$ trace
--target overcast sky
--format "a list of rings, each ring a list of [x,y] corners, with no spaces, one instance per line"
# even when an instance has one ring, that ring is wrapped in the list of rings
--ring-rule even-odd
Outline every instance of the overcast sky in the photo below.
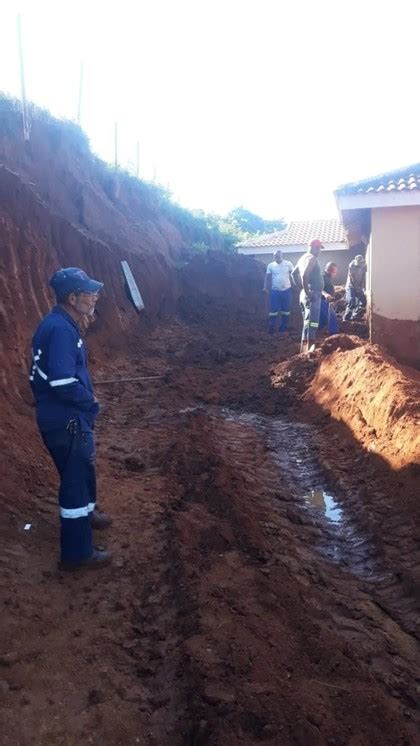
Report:
[[[61,117],[76,118],[80,59],[85,60],[82,122],[95,152],[112,162],[114,121],[119,121],[121,163],[135,162],[136,140],[140,141],[140,175],[151,180],[155,168],[158,182],[169,186],[183,205],[223,214],[239,204],[268,218],[285,217],[289,219],[320,218],[336,216],[332,190],[341,183],[420,161],[419,30],[420,3],[415,0],[238,0],[119,0],[110,4],[93,0],[4,0],[0,9],[0,89],[18,96],[20,91],[16,33],[16,13],[22,11],[27,97]]]

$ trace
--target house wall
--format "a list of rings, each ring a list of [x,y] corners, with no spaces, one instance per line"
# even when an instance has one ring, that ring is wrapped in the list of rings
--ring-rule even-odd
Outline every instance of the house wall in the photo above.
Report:
[[[420,367],[420,205],[415,206],[372,208],[372,226],[371,241],[368,253],[369,265],[368,289],[370,297],[371,321],[371,333],[372,341],[380,343],[387,347],[401,362]]]
[[[347,276],[348,265],[353,256],[349,250],[322,250],[319,261],[322,271],[330,260],[338,265],[338,275],[336,279],[336,284],[339,285],[345,283]],[[289,253],[283,252],[283,258],[289,260],[295,265],[304,252],[297,252]],[[273,260],[273,253],[272,252],[265,254],[257,254],[253,255],[255,259],[262,262],[266,265]]]

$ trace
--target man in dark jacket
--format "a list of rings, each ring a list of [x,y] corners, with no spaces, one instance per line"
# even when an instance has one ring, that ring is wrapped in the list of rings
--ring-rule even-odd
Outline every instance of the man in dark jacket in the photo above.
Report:
[[[346,286],[346,308],[343,320],[356,320],[366,307],[367,304],[365,291],[365,287],[367,267],[365,259],[362,255],[357,255],[349,265]]]
[[[60,477],[59,497],[61,532],[61,565],[63,569],[72,569],[82,566],[94,568],[110,563],[111,553],[94,549],[92,542],[92,529],[107,528],[111,523],[109,517],[95,511],[96,495],[95,449],[93,432],[99,405],[94,395],[87,364],[87,356],[79,325],[92,316],[102,283],[90,279],[83,270],[76,268],[59,269],[53,276],[50,283],[56,294],[57,304],[38,326],[32,341],[32,362],[30,381],[36,404],[37,423],[44,442],[54,462]]]

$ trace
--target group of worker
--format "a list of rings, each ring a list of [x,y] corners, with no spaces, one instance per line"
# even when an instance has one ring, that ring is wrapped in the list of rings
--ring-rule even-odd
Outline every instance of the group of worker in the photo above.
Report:
[[[264,291],[269,297],[269,333],[273,334],[277,329],[281,334],[288,331],[293,288],[299,290],[299,300],[303,318],[303,324],[301,342],[301,351],[310,351],[314,349],[318,330],[326,327],[330,334],[339,332],[339,323],[334,306],[335,296],[334,280],[339,270],[334,262],[328,262],[323,273],[318,260],[323,247],[321,240],[313,239],[309,245],[306,253],[300,258],[295,267],[289,260],[283,258],[281,250],[277,250],[274,255],[274,261],[268,264],[265,277]],[[356,320],[366,307],[365,282],[367,266],[363,255],[358,255],[349,263],[346,287],[346,308],[343,320]]]

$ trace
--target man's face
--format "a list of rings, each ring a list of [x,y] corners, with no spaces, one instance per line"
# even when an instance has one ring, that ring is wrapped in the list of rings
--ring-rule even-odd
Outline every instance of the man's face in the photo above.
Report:
[[[321,251],[321,247],[315,246],[317,247],[313,247],[312,250],[311,249],[313,255],[317,258],[319,257]]]
[[[331,266],[329,270],[329,274],[332,280],[333,279],[337,276],[338,270],[336,266]]]
[[[93,316],[98,298],[98,293],[86,293],[82,292],[77,294],[73,293],[69,296],[69,302],[75,312],[82,316]]]
[[[281,251],[277,251],[275,254],[275,260],[277,263],[281,263],[282,261],[282,253]]]

